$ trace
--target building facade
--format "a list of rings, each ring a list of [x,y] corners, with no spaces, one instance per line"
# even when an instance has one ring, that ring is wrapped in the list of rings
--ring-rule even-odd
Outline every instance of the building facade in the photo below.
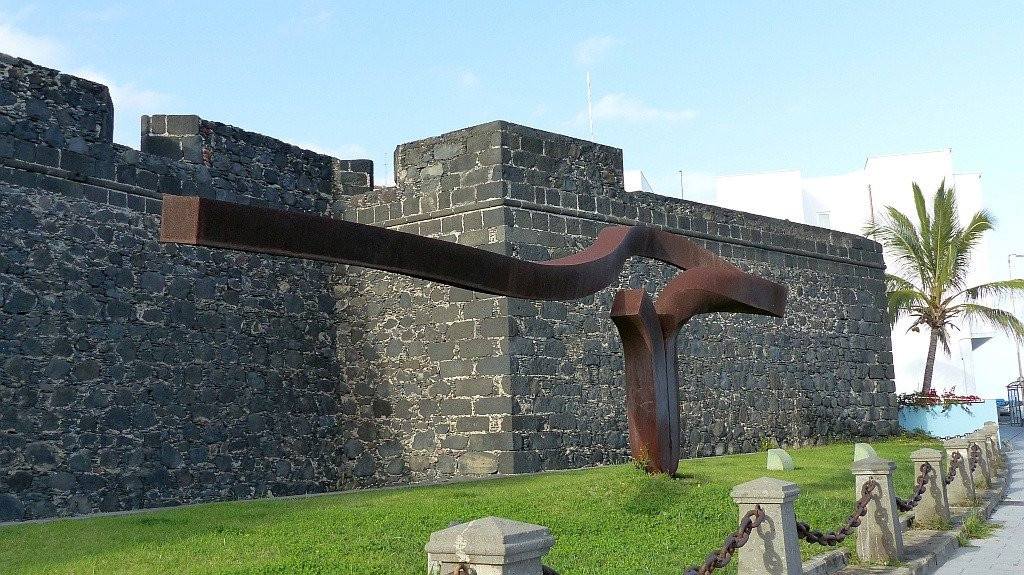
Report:
[[[915,214],[911,188],[916,181],[927,199],[943,182],[956,188],[960,220],[964,222],[983,207],[980,173],[954,173],[952,149],[938,151],[869,157],[861,170],[834,176],[807,178],[795,170],[717,177],[717,204],[825,228],[860,234],[868,222],[883,217],[887,205],[907,214]],[[976,394],[987,398],[1004,397],[1007,380],[1004,369],[1013,361],[1013,346],[1009,339],[986,326],[970,325],[965,322],[955,326],[950,356],[938,352],[932,386],[939,391],[952,389],[961,394]],[[928,343],[928,332],[907,332],[911,320],[903,319],[892,330],[892,343],[898,392],[905,393],[920,389]],[[988,247],[983,239],[973,257],[968,282],[973,285],[994,280],[988,266]]]

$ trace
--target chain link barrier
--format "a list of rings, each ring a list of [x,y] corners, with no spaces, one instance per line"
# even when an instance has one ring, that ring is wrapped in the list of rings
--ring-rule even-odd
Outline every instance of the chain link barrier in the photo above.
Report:
[[[743,546],[749,539],[750,533],[762,523],[766,515],[760,505],[756,505],[753,509],[747,512],[741,520],[737,531],[727,537],[721,549],[710,554],[702,565],[689,567],[685,570],[684,575],[709,575],[717,569],[726,566],[730,561],[736,550]]]
[[[861,496],[855,503],[855,513],[849,516],[845,526],[836,531],[831,531],[827,534],[811,529],[808,523],[797,520],[796,524],[798,537],[810,543],[815,543],[825,546],[834,546],[843,541],[857,527],[861,524],[861,518],[867,514],[867,504],[870,500],[875,489],[880,487],[878,482],[872,478],[867,480],[862,487]]]
[[[927,485],[931,479],[932,473],[934,469],[928,462],[924,462],[920,467],[921,474],[917,477],[916,486],[913,495],[909,498],[905,500],[898,497],[895,498],[898,510],[902,512],[906,512],[914,509],[921,500],[923,495],[927,489]]]
[[[744,515],[736,532],[727,537],[722,547],[710,554],[702,565],[688,567],[683,575],[709,575],[716,570],[729,564],[736,550],[743,546],[749,539],[751,532],[763,522],[766,514],[758,504]],[[867,514],[867,505],[879,483],[872,478],[865,482],[861,491],[861,496],[855,503],[855,513],[849,516],[845,525],[838,530],[825,533],[812,529],[808,523],[796,520],[797,536],[809,542],[825,546],[834,546],[843,541],[861,524],[861,518]],[[919,469],[921,473],[917,478],[915,491],[912,497],[906,500],[896,497],[897,507],[903,512],[912,510],[920,501],[933,474],[938,475],[937,471],[929,462],[923,462]],[[955,478],[961,456],[958,451],[950,457],[949,474],[943,479],[948,486]],[[450,575],[472,575],[469,566],[465,563],[460,563]],[[979,448],[976,443],[971,445],[971,470],[976,467]],[[558,571],[542,564],[542,575],[559,575]]]
[[[955,451],[949,458],[949,470],[948,474],[944,479],[946,485],[952,484],[955,479],[959,465],[962,457],[959,451]]]
[[[981,449],[976,442],[970,445],[970,470],[972,474],[976,470],[980,456]]]

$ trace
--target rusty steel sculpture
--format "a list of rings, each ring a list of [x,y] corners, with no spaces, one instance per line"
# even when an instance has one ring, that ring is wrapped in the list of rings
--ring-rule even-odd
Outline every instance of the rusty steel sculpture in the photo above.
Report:
[[[468,246],[389,229],[304,213],[200,198],[165,195],[162,210],[161,241],[341,263],[388,271],[489,294],[536,300],[572,300],[595,293],[615,282],[628,257],[639,256],[654,259],[685,270],[672,279],[654,302],[642,289],[617,292],[611,315],[622,337],[625,361],[629,439],[634,460],[646,462],[648,472],[675,473],[679,458],[679,425],[676,336],[682,325],[695,315],[723,311],[782,317],[787,295],[786,287],[747,273],[682,236],[643,226],[617,226],[604,228],[591,246],[573,255],[544,262],[527,261]]]

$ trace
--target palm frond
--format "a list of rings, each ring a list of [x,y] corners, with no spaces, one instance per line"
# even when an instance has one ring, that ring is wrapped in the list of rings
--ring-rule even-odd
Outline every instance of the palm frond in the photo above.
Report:
[[[973,215],[970,221],[953,239],[951,244],[952,250],[952,257],[951,266],[959,273],[955,274],[951,284],[958,289],[964,288],[970,268],[971,256],[980,242],[984,233],[994,228],[994,217],[986,210],[981,210]]]
[[[969,303],[961,306],[965,319],[982,322],[1003,331],[1006,335],[1018,342],[1024,342],[1024,323],[1013,314],[1005,310],[982,305]]]
[[[931,230],[931,218],[927,210],[925,200],[922,191],[917,183],[913,181],[912,188],[913,198],[920,228],[920,237],[924,240],[926,245],[931,245],[930,239],[932,235]]]
[[[864,229],[865,235],[874,239],[885,245],[888,251],[895,259],[896,266],[903,275],[919,278],[922,287],[931,283],[931,275],[928,271],[929,267],[929,259],[928,250],[918,230],[906,215],[891,207],[886,207],[886,213],[882,218],[882,223],[868,224]]]
[[[961,295],[965,296],[969,300],[977,300],[987,298],[1002,298],[1010,295],[1010,297],[1024,295],[1024,279],[1011,279],[986,283],[966,288],[949,296],[943,303],[948,305]]]
[[[896,290],[894,291],[887,291],[887,311],[891,328],[903,317],[910,315],[922,315],[919,311],[925,309],[921,304],[923,300],[923,294],[916,290]]]

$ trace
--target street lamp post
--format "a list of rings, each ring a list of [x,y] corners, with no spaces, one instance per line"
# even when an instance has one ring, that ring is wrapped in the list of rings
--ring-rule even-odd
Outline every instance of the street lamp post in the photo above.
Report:
[[[1016,356],[1018,368],[1018,381],[1024,382],[1024,370],[1022,370],[1021,353],[1021,348],[1019,340],[1016,343]],[[1012,268],[1012,262],[1014,257],[1024,257],[1024,254],[1010,253],[1007,258],[1009,279],[1014,279]],[[1014,316],[1016,317],[1017,313],[1016,304],[1016,295],[1011,295],[1011,303]]]

